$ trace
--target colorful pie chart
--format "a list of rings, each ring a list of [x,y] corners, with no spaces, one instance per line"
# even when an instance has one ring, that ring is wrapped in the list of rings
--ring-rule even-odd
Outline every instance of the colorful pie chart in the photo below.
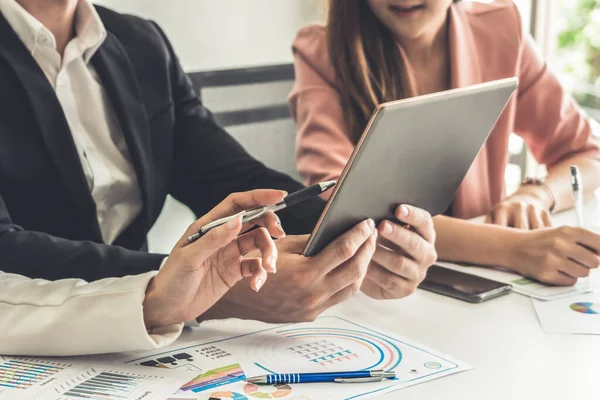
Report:
[[[580,313],[587,314],[600,314],[600,305],[594,303],[588,302],[578,302],[570,305],[570,308],[575,311]]]
[[[244,387],[244,391],[246,395],[253,398],[262,399],[277,399],[285,397],[291,393],[292,389],[289,385],[285,384],[279,384],[267,387],[262,387],[255,385],[251,383],[247,383]]]

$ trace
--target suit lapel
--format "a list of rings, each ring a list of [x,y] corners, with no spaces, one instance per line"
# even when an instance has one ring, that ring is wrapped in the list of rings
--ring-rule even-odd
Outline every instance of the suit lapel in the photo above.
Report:
[[[41,134],[55,164],[78,207],[95,213],[95,204],[91,195],[72,135],[63,111],[55,92],[45,75],[33,57],[2,15],[0,13],[0,57],[3,57],[14,71],[28,96],[33,112],[33,116],[38,122]],[[99,227],[96,233],[100,234]]]
[[[125,50],[114,34],[108,32],[106,40],[93,57],[91,62],[95,67],[105,89],[119,119],[134,166],[141,189],[144,204],[145,220],[150,220],[149,197],[152,183],[151,179],[152,153],[147,115],[142,102],[139,86],[133,67]]]

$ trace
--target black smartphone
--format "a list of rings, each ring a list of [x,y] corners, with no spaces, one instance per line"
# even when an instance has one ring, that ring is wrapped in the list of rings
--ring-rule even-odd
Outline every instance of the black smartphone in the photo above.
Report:
[[[499,282],[436,265],[432,265],[428,271],[426,277],[419,287],[423,289],[472,303],[480,303],[509,293],[512,289],[512,285]]]

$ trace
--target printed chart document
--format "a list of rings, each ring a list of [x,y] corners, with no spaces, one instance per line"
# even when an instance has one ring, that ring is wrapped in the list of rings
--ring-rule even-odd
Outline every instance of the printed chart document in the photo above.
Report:
[[[596,334],[594,335],[600,335],[600,293],[585,293],[562,299],[551,301],[543,301],[532,299],[533,304],[543,329],[546,333]]]
[[[90,365],[77,361],[82,359],[77,358],[67,360],[63,359],[43,359],[19,357],[8,357],[0,356],[0,400],[75,400],[90,399],[113,400],[165,400],[184,383],[196,374],[184,371],[177,373],[170,371],[150,371],[139,367]]]
[[[600,272],[594,269],[588,278],[584,279],[580,279],[578,283],[573,286],[555,286],[549,285],[530,279],[509,271],[499,269],[455,264],[444,262],[436,262],[437,265],[493,280],[512,285],[514,292],[537,299],[544,300],[554,300],[569,297],[578,294],[600,289]]]
[[[126,365],[146,367],[149,372],[166,369],[196,371],[196,377],[181,387],[177,395],[194,398],[218,400],[287,399],[303,400],[364,398],[371,397],[466,370],[471,368],[467,364],[391,333],[336,317],[322,317],[311,323],[289,324],[275,326],[264,324],[265,329],[230,337],[223,337],[203,342],[191,342],[182,347],[174,347],[152,354],[147,353],[124,361]],[[326,372],[364,369],[396,370],[398,379],[374,383],[348,384],[324,383],[259,386],[245,382],[246,377],[271,373],[312,372]]]

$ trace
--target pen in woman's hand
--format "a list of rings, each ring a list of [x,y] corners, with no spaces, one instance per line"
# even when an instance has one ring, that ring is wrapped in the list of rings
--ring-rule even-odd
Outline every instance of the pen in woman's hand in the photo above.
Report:
[[[220,226],[226,223],[230,220],[241,215],[243,217],[242,222],[244,224],[261,217],[270,212],[275,212],[299,203],[309,199],[315,197],[328,190],[336,185],[336,181],[328,181],[319,183],[292,193],[287,196],[281,201],[276,204],[243,211],[235,215],[222,218],[219,219],[207,224],[200,228],[200,231],[192,235],[187,238],[190,243],[193,243],[213,228]]]

